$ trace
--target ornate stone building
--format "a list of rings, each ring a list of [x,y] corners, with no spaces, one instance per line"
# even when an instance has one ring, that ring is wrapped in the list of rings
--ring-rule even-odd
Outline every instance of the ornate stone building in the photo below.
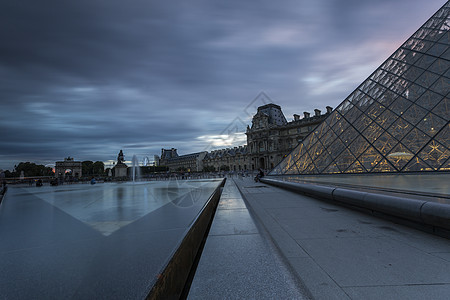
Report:
[[[64,179],[66,177],[80,178],[82,175],[82,162],[80,161],[74,161],[74,158],[68,157],[63,159],[65,160],[63,161],[59,161],[55,163],[55,177],[58,178]],[[67,173],[65,172],[68,171]]]
[[[217,171],[221,169],[226,169],[232,171],[239,171],[248,170],[250,165],[250,158],[248,154],[248,149],[247,145],[242,146],[211,151],[211,152],[207,154],[203,160],[203,165],[214,168]]]
[[[203,170],[203,160],[207,153],[206,151],[184,155],[178,155],[177,150],[178,149],[173,148],[169,149],[161,149],[161,157],[159,161],[159,166],[167,166],[171,172],[177,171],[198,172]]]
[[[258,109],[252,120],[252,126],[247,128],[247,143],[249,150],[249,155],[251,162],[249,169],[253,170],[258,168],[269,170],[276,165],[287,155],[319,124],[331,113],[332,109],[328,105],[326,114],[321,114],[321,110],[315,109],[315,113],[312,117],[309,112],[304,112],[304,117],[302,118],[298,115],[294,113],[294,120],[288,123],[281,109],[281,107],[275,104],[268,104],[257,108]]]
[[[247,127],[247,145],[232,148],[228,148],[206,152],[202,152],[179,156],[176,149],[162,149],[161,158],[159,162],[160,166],[168,166],[170,171],[178,171],[182,169],[193,172],[198,171],[202,171],[205,166],[209,170],[250,171],[260,169],[271,170],[275,166],[285,157],[313,130],[332,112],[332,108],[327,105],[325,114],[321,114],[320,110],[316,109],[312,117],[309,112],[304,112],[302,119],[298,114],[294,114],[294,119],[288,122],[282,111],[280,106],[273,103],[258,107],[257,112],[253,117],[252,121],[252,125]]]
[[[319,124],[332,112],[332,108],[328,106],[325,114],[321,114],[321,110],[315,109],[315,113],[312,117],[309,112],[304,112],[304,118],[294,113],[294,119],[289,123],[281,110],[281,107],[275,104],[269,104],[258,107],[257,111],[252,120],[252,125],[247,127],[247,145],[243,146],[212,151],[206,155],[203,161],[203,166],[213,167],[216,171],[227,165],[229,170],[234,171],[263,169],[270,170],[282,160],[287,155]]]

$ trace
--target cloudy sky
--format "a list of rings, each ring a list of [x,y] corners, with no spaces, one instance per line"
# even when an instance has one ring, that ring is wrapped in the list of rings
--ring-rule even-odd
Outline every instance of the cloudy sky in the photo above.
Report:
[[[444,4],[444,0],[291,0],[269,1],[215,0],[167,1],[145,0],[83,0],[71,1],[49,0],[1,1],[0,9],[0,169],[10,169],[23,160],[49,165],[70,155],[77,160],[115,160],[121,148],[127,161],[135,154],[141,159],[160,153],[161,149],[174,147],[182,154],[225,147],[231,143],[242,143],[243,134],[227,134],[243,131],[259,105],[270,102],[280,105],[289,121],[296,114],[320,108],[324,112],[327,105],[335,107],[436,11]]]

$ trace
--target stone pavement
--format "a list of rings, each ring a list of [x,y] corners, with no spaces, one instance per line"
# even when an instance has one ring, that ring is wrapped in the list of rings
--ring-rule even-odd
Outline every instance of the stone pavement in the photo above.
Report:
[[[223,191],[206,243],[188,295],[188,299],[305,299],[304,293],[294,275],[286,266],[264,229],[258,226],[258,222],[255,222],[232,179],[228,178]]]
[[[234,179],[250,209],[268,232],[273,241],[285,258],[310,296],[316,299],[450,299],[450,240],[429,234],[357,211],[260,183],[256,183],[250,178]]]

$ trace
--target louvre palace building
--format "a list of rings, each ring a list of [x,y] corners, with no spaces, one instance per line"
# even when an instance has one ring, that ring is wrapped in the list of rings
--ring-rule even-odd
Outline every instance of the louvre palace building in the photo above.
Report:
[[[247,137],[247,144],[242,146],[217,150],[200,152],[184,155],[178,155],[177,149],[162,149],[159,165],[169,167],[169,171],[180,171],[197,172],[205,170],[212,171],[218,171],[222,170],[233,171],[250,171],[259,169],[270,170],[279,163],[311,132],[333,111],[331,107],[326,107],[326,113],[322,113],[319,109],[315,109],[313,116],[308,112],[304,112],[302,117],[297,114],[293,115],[293,120],[288,122],[279,105],[271,103],[259,107],[252,120],[252,125],[247,127],[246,133]]]

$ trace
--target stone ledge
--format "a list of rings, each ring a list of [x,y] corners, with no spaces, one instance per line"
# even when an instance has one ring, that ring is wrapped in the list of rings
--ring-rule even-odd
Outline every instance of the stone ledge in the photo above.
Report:
[[[4,186],[0,191],[0,203],[1,205],[4,196],[7,190],[7,186]]]
[[[204,242],[208,234],[220,197],[221,190],[225,183],[225,178],[210,197],[187,232],[185,236],[176,249],[169,260],[162,269],[158,277],[154,279],[153,285],[146,299],[178,299],[183,298],[184,289],[189,282],[192,270],[196,265],[201,253]]]

